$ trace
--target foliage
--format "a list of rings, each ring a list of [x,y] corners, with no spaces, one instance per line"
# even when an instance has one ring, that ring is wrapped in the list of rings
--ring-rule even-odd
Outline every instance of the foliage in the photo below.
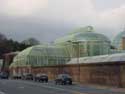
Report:
[[[11,39],[7,39],[6,36],[0,33],[0,58],[4,57],[3,56],[3,54],[16,51],[21,51],[26,48],[30,46],[31,45],[25,45],[27,44],[20,43]]]
[[[31,46],[35,45],[39,45],[40,43],[37,39],[33,38],[28,38],[30,39],[27,39],[21,42],[24,44],[29,45],[33,45]]]

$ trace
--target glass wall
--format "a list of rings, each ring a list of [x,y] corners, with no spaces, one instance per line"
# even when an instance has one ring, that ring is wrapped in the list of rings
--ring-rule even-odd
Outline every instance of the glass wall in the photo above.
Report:
[[[62,46],[58,46],[54,45],[56,46],[34,46],[26,49],[20,53],[15,57],[13,62],[11,66],[11,67],[16,66],[31,66],[35,67],[42,66],[49,66],[53,65],[64,64],[70,60],[70,56],[68,51],[67,51],[66,47]]]

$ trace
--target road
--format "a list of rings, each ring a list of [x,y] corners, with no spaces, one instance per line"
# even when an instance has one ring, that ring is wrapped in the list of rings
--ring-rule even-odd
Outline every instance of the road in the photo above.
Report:
[[[56,85],[52,82],[46,83],[42,83],[30,81],[16,80],[0,80],[0,94],[125,94],[125,92],[122,92],[115,90],[108,89],[104,88],[105,89],[101,89],[94,87],[87,86],[77,85],[78,84],[64,86],[60,85]]]

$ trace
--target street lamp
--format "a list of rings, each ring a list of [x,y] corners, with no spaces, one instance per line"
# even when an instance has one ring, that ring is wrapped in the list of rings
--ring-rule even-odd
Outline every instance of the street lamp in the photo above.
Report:
[[[77,45],[77,55],[76,53],[77,58],[78,70],[78,80],[80,83],[80,62],[79,64],[80,51],[79,52],[80,48],[79,45],[80,47],[79,43],[81,42],[77,41],[69,41],[71,40],[67,41],[67,42]]]

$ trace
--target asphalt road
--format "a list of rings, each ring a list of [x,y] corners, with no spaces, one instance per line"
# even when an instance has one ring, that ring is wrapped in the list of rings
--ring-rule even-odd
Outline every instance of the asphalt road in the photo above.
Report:
[[[107,89],[101,89],[94,87],[86,86],[76,85],[78,84],[64,86],[60,85],[56,85],[52,82],[46,83],[40,83],[31,81],[15,80],[0,80],[0,94],[125,94],[125,92],[116,91],[109,89],[105,88]]]

